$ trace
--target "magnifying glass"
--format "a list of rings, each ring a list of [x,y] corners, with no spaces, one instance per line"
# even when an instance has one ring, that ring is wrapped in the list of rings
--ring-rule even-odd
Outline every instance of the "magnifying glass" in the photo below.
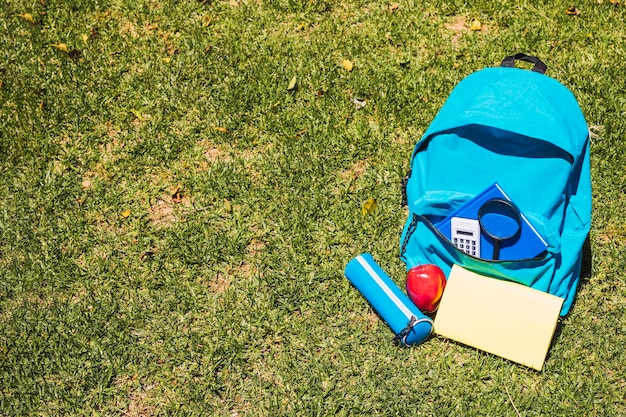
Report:
[[[521,215],[519,209],[507,200],[499,198],[495,198],[489,200],[482,205],[478,212],[478,219],[482,235],[492,241],[493,249],[492,260],[499,260],[500,254],[501,244],[507,241],[515,239],[521,230]]]

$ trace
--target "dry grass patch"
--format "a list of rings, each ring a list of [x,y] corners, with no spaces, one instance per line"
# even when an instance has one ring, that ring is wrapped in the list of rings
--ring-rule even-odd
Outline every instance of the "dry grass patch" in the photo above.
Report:
[[[605,244],[614,243],[622,244],[626,244],[626,223],[620,222],[609,222],[604,228],[597,236],[597,241]]]
[[[197,153],[203,157],[196,165],[196,169],[201,172],[209,170],[214,164],[223,163],[233,163],[238,162],[242,163],[246,171],[249,175],[253,182],[257,182],[260,178],[262,174],[256,168],[257,163],[271,151],[272,145],[265,145],[257,147],[253,149],[234,149],[227,145],[217,145],[209,140],[203,140],[198,143],[198,149]]]
[[[103,144],[99,145],[100,159],[102,163],[107,164],[114,164],[125,157],[125,153],[123,150],[126,146],[124,142],[116,137],[111,140]]]
[[[22,308],[27,308],[27,306],[35,305],[41,309],[47,309],[53,306],[56,299],[48,295],[24,294],[16,298],[7,300],[3,311],[0,311],[0,322],[9,320],[12,318],[15,311]]]
[[[149,399],[155,387],[154,383],[143,386],[137,375],[133,375],[135,376],[119,378],[115,383],[116,386],[120,388],[126,388],[128,395],[128,403],[124,407],[123,415],[129,417],[150,417],[158,414],[156,407]]]
[[[231,273],[227,272],[226,273],[222,272],[217,272],[213,280],[209,282],[208,286],[214,294],[219,295],[224,294],[229,288],[232,282],[233,277]]]
[[[463,35],[465,33],[469,30],[467,19],[464,17],[456,17],[455,20],[450,22],[445,25],[446,29],[452,33],[451,41],[454,46],[457,46]]]
[[[126,37],[130,37],[134,39],[138,38],[140,36],[139,35],[136,28],[134,23],[129,21],[121,21],[119,27],[119,32],[121,36]]]
[[[257,147],[253,149],[235,149],[231,146],[225,145],[218,145],[208,139],[205,139],[198,142],[199,153],[203,155],[205,160],[204,162],[209,164],[217,162],[230,162],[236,159],[240,159],[244,161],[252,161],[267,155],[271,150],[271,145]]]
[[[354,180],[362,176],[366,171],[369,167],[369,162],[366,158],[365,160],[361,160],[354,163],[351,167],[344,171],[340,172],[339,177],[344,180]]]
[[[336,195],[342,192],[346,189],[346,187],[352,191],[354,188],[354,182],[365,174],[370,165],[369,161],[365,159],[356,162],[349,168],[339,172],[338,175],[339,180],[333,191]]]
[[[205,147],[203,154],[205,161],[204,161],[208,169],[208,164],[216,162],[225,162],[231,160],[231,156],[226,152],[222,149],[218,147]]]
[[[223,145],[218,145],[208,139],[202,139],[197,144],[197,154],[202,156],[203,158],[198,167],[199,171],[205,171],[209,169],[212,164],[219,163],[223,163],[232,162],[234,158],[233,157],[234,152],[231,146]]]
[[[150,222],[155,225],[159,226],[164,225],[169,225],[173,223],[176,218],[175,213],[174,206],[160,199],[154,204],[150,208],[149,212]]]
[[[489,26],[475,18],[469,19],[464,16],[455,16],[452,20],[445,24],[447,31],[446,36],[450,36],[451,32],[451,41],[453,46],[457,47],[462,39],[467,33],[476,32],[486,32],[489,30]]]
[[[168,226],[174,223],[178,220],[178,213],[183,208],[187,208],[192,206],[189,196],[185,195],[179,184],[177,185],[171,193],[164,194],[153,204],[149,207],[149,215],[150,221],[153,225],[162,226]]]
[[[92,189],[93,187],[93,185],[91,179],[91,175],[87,174],[82,178],[81,185],[82,189],[86,191]]]

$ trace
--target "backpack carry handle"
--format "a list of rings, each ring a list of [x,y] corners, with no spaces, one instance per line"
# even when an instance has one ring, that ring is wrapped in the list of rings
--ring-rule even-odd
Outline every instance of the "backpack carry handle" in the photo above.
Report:
[[[517,54],[505,57],[502,62],[501,67],[515,67],[515,60],[520,60],[532,63],[534,64],[532,71],[540,73],[544,75],[547,69],[547,65],[543,62],[537,57],[528,55],[521,53],[517,53]]]

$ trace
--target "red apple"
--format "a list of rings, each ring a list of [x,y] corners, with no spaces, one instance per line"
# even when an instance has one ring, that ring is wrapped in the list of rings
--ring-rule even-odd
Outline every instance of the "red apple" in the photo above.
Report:
[[[438,266],[431,264],[424,264],[412,268],[407,272],[406,287],[408,295],[412,302],[424,313],[431,313],[435,312],[437,308],[446,284],[446,278],[443,272]]]

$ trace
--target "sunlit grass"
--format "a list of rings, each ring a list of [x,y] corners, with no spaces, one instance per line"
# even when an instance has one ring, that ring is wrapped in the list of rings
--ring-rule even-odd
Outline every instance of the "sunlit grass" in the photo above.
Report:
[[[10,1],[0,4],[0,414],[5,415],[446,415],[623,415],[624,409],[624,279],[626,230],[623,215],[626,204],[624,95],[620,81],[624,73],[624,5],[609,1],[578,4],[580,15],[566,14],[569,3],[462,2],[236,1],[74,1]],[[390,342],[392,333],[342,275],[347,260],[368,250],[399,284],[404,270],[398,258],[398,242],[406,214],[400,207],[400,181],[406,172],[412,149],[452,89],[464,76],[520,51],[539,55],[548,63],[548,73],[574,92],[593,131],[594,222],[590,242],[594,261],[570,315],[564,321],[541,374],[436,336],[417,348],[399,349]],[[363,216],[361,207],[371,197],[378,203],[371,214]]]

